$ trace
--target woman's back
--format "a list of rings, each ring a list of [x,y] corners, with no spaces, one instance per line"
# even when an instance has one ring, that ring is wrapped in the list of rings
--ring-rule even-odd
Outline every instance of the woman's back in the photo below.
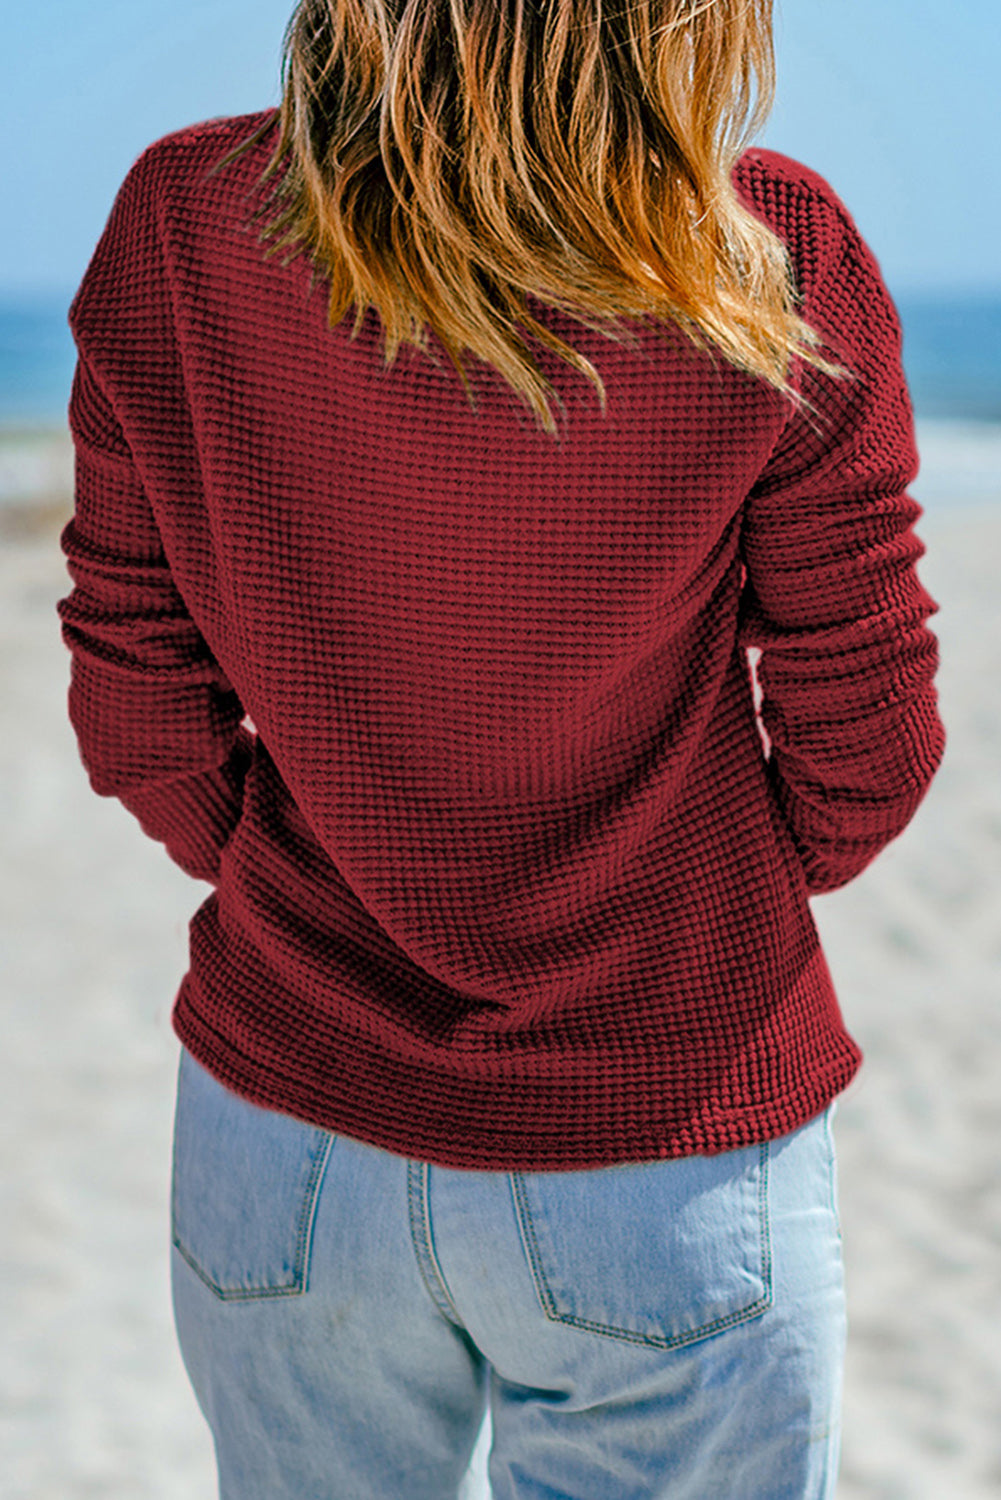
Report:
[[[728,1150],[802,1125],[849,1082],[860,1055],[845,1032],[806,898],[849,881],[907,824],[941,756],[929,598],[917,580],[912,417],[899,361],[899,325],[875,263],[838,198],[815,173],[773,152],[747,151],[733,172],[740,200],[788,245],[809,319],[854,374],[845,382],[800,370],[809,410],[670,327],[640,327],[626,348],[533,299],[534,315],[590,358],[609,392],[604,413],[583,379],[546,348],[536,355],[563,401],[568,424],[558,443],[532,423],[494,368],[472,370],[475,411],[439,343],[383,366],[377,317],[332,328],[305,266],[264,260],[248,226],[269,136],[216,176],[207,170],[273,112],[194,125],[150,146],[129,174],[70,315],[81,358],[70,413],[78,455],[78,512],[63,538],[77,588],[60,609],[75,656],[72,711],[95,789],[119,796],[184,867],[217,887],[198,912],[174,1024],[192,1054],[246,1097],[393,1150],[454,1166],[564,1168]],[[768,757],[755,717],[748,647],[760,647]]]

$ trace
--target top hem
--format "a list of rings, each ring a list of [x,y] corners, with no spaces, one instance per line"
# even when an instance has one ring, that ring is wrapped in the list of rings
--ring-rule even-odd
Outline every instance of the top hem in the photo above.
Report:
[[[182,987],[171,1018],[174,1032],[196,1061],[225,1086],[249,1102],[402,1157],[458,1170],[531,1171],[583,1170],[726,1152],[777,1139],[814,1119],[850,1084],[861,1064],[862,1052],[844,1029],[824,1032],[814,1038],[814,1068],[797,1081],[787,1098],[761,1098],[727,1111],[711,1105],[658,1120],[638,1121],[640,1097],[655,1101],[663,1088],[652,1074],[644,1091],[642,1078],[630,1075],[629,1097],[617,1100],[618,1108],[602,1113],[592,1091],[581,1090],[581,1105],[576,1115],[566,1108],[565,1089],[554,1085],[550,1108],[543,1107],[533,1087],[532,1107],[525,1110],[537,1124],[504,1129],[519,1108],[519,1094],[528,1093],[513,1083],[507,1104],[477,1118],[456,1091],[454,1119],[450,1135],[428,1126],[427,1090],[416,1089],[410,1101],[395,1079],[381,1094],[392,1106],[380,1110],[359,1094],[336,1102],[292,1097],[283,1090],[284,1081],[264,1065],[240,1054],[199,1015]],[[438,1090],[433,1113],[440,1123],[447,1116],[447,1103]],[[788,1072],[788,1059],[775,1061],[775,1073]]]

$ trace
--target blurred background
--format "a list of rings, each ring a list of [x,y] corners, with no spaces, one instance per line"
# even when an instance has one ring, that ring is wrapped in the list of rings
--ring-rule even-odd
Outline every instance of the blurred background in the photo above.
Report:
[[[6,838],[2,870],[4,1011],[0,1063],[2,1278],[0,1285],[0,1495],[5,1500],[194,1500],[214,1494],[210,1444],[173,1344],[167,1265],[170,1126],[176,1049],[168,1014],[186,964],[186,922],[208,891],[179,872],[119,807],[90,793],[65,713],[68,656],[59,640],[54,601],[69,590],[57,537],[72,508],[72,450],[64,418],[75,358],[65,314],[127,169],[149,142],[182,125],[277,104],[281,42],[292,0],[176,0],[169,6],[142,0],[51,0],[43,12],[8,6],[0,23],[0,187],[7,212],[0,247],[0,794]],[[944,7],[932,0],[785,0],[776,13],[778,102],[759,142],[810,164],[837,189],[876,255],[900,313],[923,466],[911,491],[924,507],[922,578],[940,604],[941,696],[950,741],[945,763],[911,827],[856,883],[813,906],[847,1017],[868,1064],[840,1107],[838,1130],[851,1323],[840,1500],[983,1500],[1001,1494],[1001,1181],[998,1170],[1001,1116],[1001,727],[996,660],[1001,618],[996,578],[1001,561],[1001,34],[994,0]],[[468,1498],[484,1494],[478,1459]]]

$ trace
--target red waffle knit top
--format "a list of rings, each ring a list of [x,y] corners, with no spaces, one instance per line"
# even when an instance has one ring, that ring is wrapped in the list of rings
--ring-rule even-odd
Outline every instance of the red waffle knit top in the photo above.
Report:
[[[61,539],[74,587],[58,607],[73,666],[68,708],[93,790],[119,799],[183,869],[213,887],[190,922],[190,962],[173,1007],[176,1033],[201,1063],[240,1096],[403,1155],[468,1169],[564,1169],[726,1150],[786,1133],[819,1112],[853,1077],[861,1054],[845,1029],[807,899],[852,880],[911,819],[942,756],[931,599],[917,577],[919,505],[905,493],[918,467],[897,315],[873,257],[834,191],[811,170],[773,151],[748,150],[734,169],[740,198],[789,245],[808,317],[855,380],[800,371],[819,420],[671,329],[636,320],[636,347],[616,344],[532,298],[533,312],[595,363],[609,390],[606,416],[591,385],[538,342],[531,347],[567,409],[559,442],[547,435],[493,367],[467,359],[477,410],[436,338],[385,366],[378,313],[328,329],[326,285],[311,285],[308,257],[265,259],[251,219],[272,134],[215,177],[205,171],[269,111],[201,123],[155,141],[129,170],[69,313],[79,356],[69,412],[76,457],[76,510]]]

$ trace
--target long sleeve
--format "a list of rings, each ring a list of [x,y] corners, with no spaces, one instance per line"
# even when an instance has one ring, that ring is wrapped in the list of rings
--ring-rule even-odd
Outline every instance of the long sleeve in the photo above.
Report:
[[[816,186],[800,193],[799,215],[811,253],[803,269],[804,316],[824,334],[829,353],[852,369],[854,378],[836,380],[806,366],[800,387],[818,413],[792,416],[746,505],[742,547],[746,572],[740,627],[742,644],[760,649],[761,718],[771,743],[767,769],[773,790],[800,856],[812,894],[839,888],[860,873],[911,820],[942,758],[945,740],[933,680],[938,664],[937,642],[926,621],[938,608],[917,577],[916,565],[925,549],[912,528],[923,512],[906,491],[918,468],[912,410],[901,362],[901,328],[875,260],[842,204],[821,179],[805,174]]]
[[[58,605],[63,638],[72,653],[69,713],[93,791],[118,798],[187,874],[214,883],[218,880],[220,853],[239,819],[244,779],[252,757],[253,735],[241,724],[244,709],[197,628],[175,586],[153,516],[123,434],[83,352],[79,356],[69,410],[75,453],[75,514],[60,537],[74,589]]]

